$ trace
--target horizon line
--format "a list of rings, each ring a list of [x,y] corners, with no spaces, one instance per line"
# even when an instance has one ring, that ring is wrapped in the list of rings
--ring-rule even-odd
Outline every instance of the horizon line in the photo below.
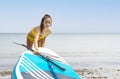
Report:
[[[68,33],[70,32],[66,33],[61,33],[63,32],[59,33],[51,33],[54,34],[120,34],[120,33]],[[6,33],[1,32],[0,34],[2,34],[28,34],[23,32],[23,33],[22,32],[18,32],[18,33],[17,32],[13,32],[13,33],[12,32]]]

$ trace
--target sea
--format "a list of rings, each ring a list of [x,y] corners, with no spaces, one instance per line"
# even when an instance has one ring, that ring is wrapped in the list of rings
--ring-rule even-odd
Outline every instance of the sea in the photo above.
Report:
[[[66,33],[53,33],[46,38],[45,47],[50,49],[58,54],[66,60],[74,69],[87,68],[104,67],[111,67],[113,68],[120,67],[120,34],[88,34]],[[26,44],[26,38],[27,34],[25,33],[0,33],[0,71],[7,70],[12,70],[20,56],[25,50],[26,52],[26,48],[23,47],[18,45],[13,44],[13,42],[17,42],[22,44]]]

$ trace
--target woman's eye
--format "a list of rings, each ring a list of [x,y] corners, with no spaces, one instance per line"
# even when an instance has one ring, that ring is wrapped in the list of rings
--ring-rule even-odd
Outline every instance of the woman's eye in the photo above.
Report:
[[[46,24],[50,24],[50,22],[46,22]]]

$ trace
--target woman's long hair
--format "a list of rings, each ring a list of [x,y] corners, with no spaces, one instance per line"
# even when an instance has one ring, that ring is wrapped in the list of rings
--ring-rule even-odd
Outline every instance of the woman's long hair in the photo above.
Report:
[[[40,27],[40,31],[42,34],[44,27],[43,23],[46,18],[50,18],[52,22],[52,19],[50,15],[46,14],[46,16],[45,14],[41,20]]]

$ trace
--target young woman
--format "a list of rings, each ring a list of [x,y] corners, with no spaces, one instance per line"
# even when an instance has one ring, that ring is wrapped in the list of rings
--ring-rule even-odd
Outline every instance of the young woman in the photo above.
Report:
[[[41,20],[41,21],[40,25],[37,26],[32,29],[27,35],[27,46],[30,48],[32,48],[33,44],[35,49],[34,54],[38,54],[38,48],[40,47],[44,47],[45,42],[46,38],[51,32],[49,28],[52,24],[52,19],[50,15],[46,14],[46,16],[45,14]]]

